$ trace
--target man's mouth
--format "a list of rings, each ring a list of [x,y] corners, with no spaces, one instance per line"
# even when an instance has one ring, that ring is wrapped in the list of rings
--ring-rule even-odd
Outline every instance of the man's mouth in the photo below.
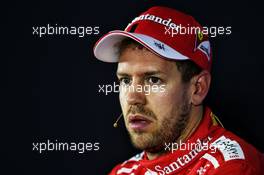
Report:
[[[152,121],[146,117],[142,115],[129,115],[128,118],[130,128],[136,131],[142,131],[146,130],[150,123],[152,123]]]

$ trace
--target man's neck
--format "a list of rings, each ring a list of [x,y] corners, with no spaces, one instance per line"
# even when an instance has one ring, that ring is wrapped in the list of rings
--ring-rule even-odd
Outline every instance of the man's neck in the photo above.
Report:
[[[199,106],[195,106],[192,111],[191,111],[189,120],[186,126],[181,135],[175,142],[177,143],[186,141],[187,138],[189,138],[189,136],[193,134],[193,133],[199,125],[203,117],[203,106],[201,105]],[[146,152],[149,160],[152,160],[156,158],[165,153],[165,150],[157,153],[154,153]]]

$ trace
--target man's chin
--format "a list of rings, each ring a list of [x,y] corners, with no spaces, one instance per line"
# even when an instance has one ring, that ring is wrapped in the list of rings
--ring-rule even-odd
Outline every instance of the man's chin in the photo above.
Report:
[[[163,149],[163,145],[159,143],[155,143],[155,139],[154,138],[151,134],[147,133],[139,132],[141,133],[136,132],[138,133],[130,133],[131,142],[135,148],[140,150],[144,150],[148,152],[159,152]]]

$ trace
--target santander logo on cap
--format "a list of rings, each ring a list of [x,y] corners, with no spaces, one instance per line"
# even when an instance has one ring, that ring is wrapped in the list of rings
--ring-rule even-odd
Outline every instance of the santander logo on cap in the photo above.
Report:
[[[210,44],[208,37],[202,33],[202,26],[191,16],[170,8],[157,6],[149,9],[145,12],[141,14],[129,23],[125,30],[115,30],[108,33],[98,40],[94,47],[94,54],[97,59],[107,62],[118,62],[118,48],[116,48],[116,44],[122,40],[128,37],[138,42],[155,54],[161,57],[174,60],[191,60],[203,69],[211,70],[212,56]]]
[[[129,26],[135,22],[143,20],[148,20],[161,24],[165,26],[170,27],[170,28],[178,31],[178,27],[180,27],[175,24],[176,23],[171,22],[172,20],[171,18],[165,19],[162,18],[154,15],[147,14],[145,15],[140,15],[140,16],[135,18],[132,22],[128,24],[127,28],[125,30],[128,28],[129,28]]]

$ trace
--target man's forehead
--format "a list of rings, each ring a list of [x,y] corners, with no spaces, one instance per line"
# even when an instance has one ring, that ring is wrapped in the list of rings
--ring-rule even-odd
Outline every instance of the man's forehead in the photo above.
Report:
[[[175,62],[168,60],[162,58],[144,49],[145,50],[131,49],[126,49],[120,56],[118,64],[117,73],[136,73],[134,72],[141,74],[152,73],[156,72],[157,73],[162,73],[166,74],[169,70],[173,68],[173,66],[176,66]]]

